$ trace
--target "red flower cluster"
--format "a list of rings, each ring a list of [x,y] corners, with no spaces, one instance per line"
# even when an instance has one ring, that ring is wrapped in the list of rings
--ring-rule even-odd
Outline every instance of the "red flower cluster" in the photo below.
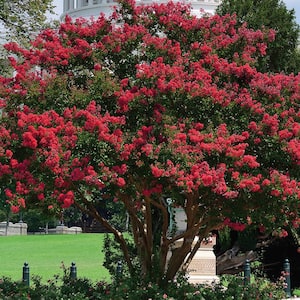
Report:
[[[225,225],[229,227],[235,231],[244,231],[246,229],[247,225],[239,222],[233,222],[229,219],[227,217],[224,221],[224,225]]]

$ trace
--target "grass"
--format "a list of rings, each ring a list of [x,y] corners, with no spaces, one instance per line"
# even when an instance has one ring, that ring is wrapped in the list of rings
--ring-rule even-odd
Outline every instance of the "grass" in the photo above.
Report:
[[[11,236],[6,236],[0,237],[0,277],[9,277],[14,280],[20,280],[22,277],[23,263],[27,262],[30,268],[30,276],[35,275],[41,276],[43,281],[53,278],[54,275],[62,275],[63,271],[61,267],[62,261],[68,269],[74,261],[76,264],[78,277],[85,277],[95,281],[109,279],[109,273],[102,265],[104,254],[102,251],[103,246],[104,234],[80,234],[76,235],[45,235]]]

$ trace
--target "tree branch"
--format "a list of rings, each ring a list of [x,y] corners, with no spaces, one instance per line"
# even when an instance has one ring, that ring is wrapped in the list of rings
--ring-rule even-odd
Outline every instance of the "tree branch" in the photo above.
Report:
[[[105,219],[101,216],[91,202],[88,201],[84,196],[81,191],[80,191],[72,184],[75,188],[79,195],[85,206],[85,207],[81,205],[77,202],[75,201],[74,205],[82,211],[88,214],[94,218],[102,224],[109,231],[113,233],[116,239],[119,243],[121,247],[126,262],[130,273],[133,274],[133,267],[126,242],[123,236],[123,234],[114,227]]]

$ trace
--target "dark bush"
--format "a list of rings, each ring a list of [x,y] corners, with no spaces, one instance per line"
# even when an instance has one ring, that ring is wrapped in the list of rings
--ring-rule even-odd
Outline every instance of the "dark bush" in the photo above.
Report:
[[[141,280],[124,277],[119,278],[111,283],[103,282],[94,283],[85,278],[71,279],[66,271],[63,277],[56,276],[51,280],[46,283],[42,283],[40,277],[32,277],[30,288],[20,281],[13,281],[7,277],[0,279],[0,299],[3,300],[70,300],[96,300],[100,299],[105,300],[160,300],[164,299],[175,300],[224,300],[230,299],[241,300],[251,300],[258,299],[262,300],[277,299],[282,299],[285,297],[283,277],[280,282],[273,283],[262,277],[252,277],[250,284],[244,286],[242,277],[227,275],[220,278],[220,282],[209,285],[195,285],[188,283],[187,278],[183,277],[179,277],[175,282],[171,282],[163,288],[152,282],[141,282]]]

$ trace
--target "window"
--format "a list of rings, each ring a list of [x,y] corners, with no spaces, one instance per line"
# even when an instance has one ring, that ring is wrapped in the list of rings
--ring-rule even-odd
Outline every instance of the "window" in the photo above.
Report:
[[[88,0],[82,0],[82,6],[88,6]]]

